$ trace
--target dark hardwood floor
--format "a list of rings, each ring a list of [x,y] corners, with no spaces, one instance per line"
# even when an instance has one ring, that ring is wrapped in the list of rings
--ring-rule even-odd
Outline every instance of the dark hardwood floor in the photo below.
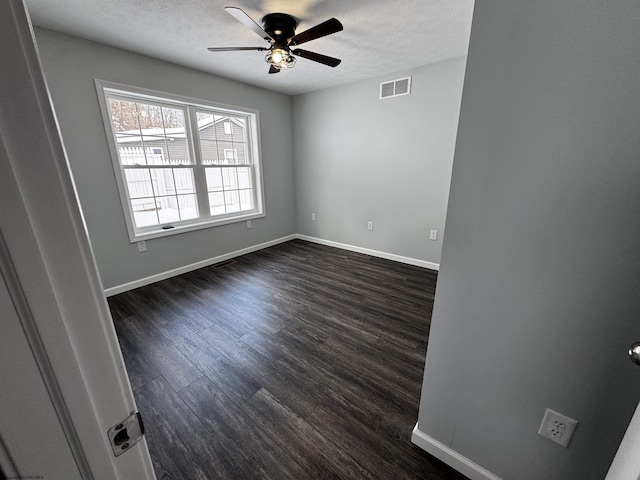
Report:
[[[407,479],[464,480],[463,476],[411,444],[410,436],[416,420],[436,277],[435,272],[377,258],[296,240],[108,298],[109,303],[138,406],[144,419],[151,455],[158,479],[297,479]]]

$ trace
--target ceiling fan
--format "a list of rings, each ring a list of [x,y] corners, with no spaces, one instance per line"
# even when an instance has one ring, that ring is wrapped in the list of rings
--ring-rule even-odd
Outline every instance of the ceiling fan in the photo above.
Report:
[[[279,73],[283,69],[292,68],[296,61],[294,55],[332,67],[339,65],[342,60],[313,52],[293,47],[343,30],[343,26],[337,19],[332,18],[298,34],[294,33],[298,23],[297,19],[290,15],[282,13],[273,13],[265,15],[262,19],[263,28],[241,9],[236,7],[225,7],[226,11],[265,40],[270,43],[270,47],[212,47],[207,49],[212,52],[253,50],[258,51],[269,51],[264,60],[270,65],[269,74]]]

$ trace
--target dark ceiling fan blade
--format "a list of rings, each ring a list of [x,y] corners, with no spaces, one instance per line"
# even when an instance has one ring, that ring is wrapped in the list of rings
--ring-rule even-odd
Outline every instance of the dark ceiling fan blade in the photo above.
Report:
[[[208,50],[213,52],[236,51],[265,51],[269,50],[269,48],[261,47],[209,47]]]
[[[268,41],[275,41],[266,31],[247,14],[241,9],[236,7],[231,7],[229,6],[224,9],[235,18],[253,31],[262,38]]]
[[[343,30],[343,26],[336,18],[332,18],[307,30],[295,35],[289,39],[289,45],[293,46],[297,45],[338,32]]]
[[[276,66],[271,65],[269,70],[268,73],[271,74],[279,73],[280,71],[281,70],[275,67]]]
[[[338,66],[341,62],[341,60],[336,58],[331,57],[301,49],[290,50],[292,54],[332,67]]]

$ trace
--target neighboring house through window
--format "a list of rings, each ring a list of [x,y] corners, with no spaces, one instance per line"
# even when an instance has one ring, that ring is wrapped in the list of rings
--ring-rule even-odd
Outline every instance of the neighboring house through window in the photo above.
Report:
[[[233,164],[237,163],[237,150],[235,149],[224,149],[224,153],[225,163],[229,164]]]
[[[258,134],[258,117],[256,111],[223,107],[213,103],[104,82],[96,81],[119,190],[131,241],[135,241],[264,216]]]

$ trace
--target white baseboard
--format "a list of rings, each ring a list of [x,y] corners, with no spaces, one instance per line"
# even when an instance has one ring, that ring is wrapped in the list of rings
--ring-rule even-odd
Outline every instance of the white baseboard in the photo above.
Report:
[[[111,296],[143,286],[163,280],[239,256],[266,248],[295,239],[299,239],[315,243],[333,247],[399,262],[433,270],[439,270],[439,264],[402,256],[322,239],[299,234],[291,235],[245,248],[163,272],[123,284],[108,288],[104,290],[105,296]]]
[[[420,267],[438,271],[440,266],[439,264],[404,256],[369,249],[319,238],[305,235],[297,234],[295,238],[315,243],[338,248],[368,255],[395,261]]]
[[[422,432],[418,428],[417,422],[412,434],[411,441],[416,445],[427,452],[468,477],[472,480],[501,480],[500,478],[437,440]]]
[[[298,237],[294,234],[245,248],[180,267],[146,277],[130,282],[112,287],[104,290],[105,295],[107,297],[137,288],[201,268],[206,267],[236,257],[295,239]]]

